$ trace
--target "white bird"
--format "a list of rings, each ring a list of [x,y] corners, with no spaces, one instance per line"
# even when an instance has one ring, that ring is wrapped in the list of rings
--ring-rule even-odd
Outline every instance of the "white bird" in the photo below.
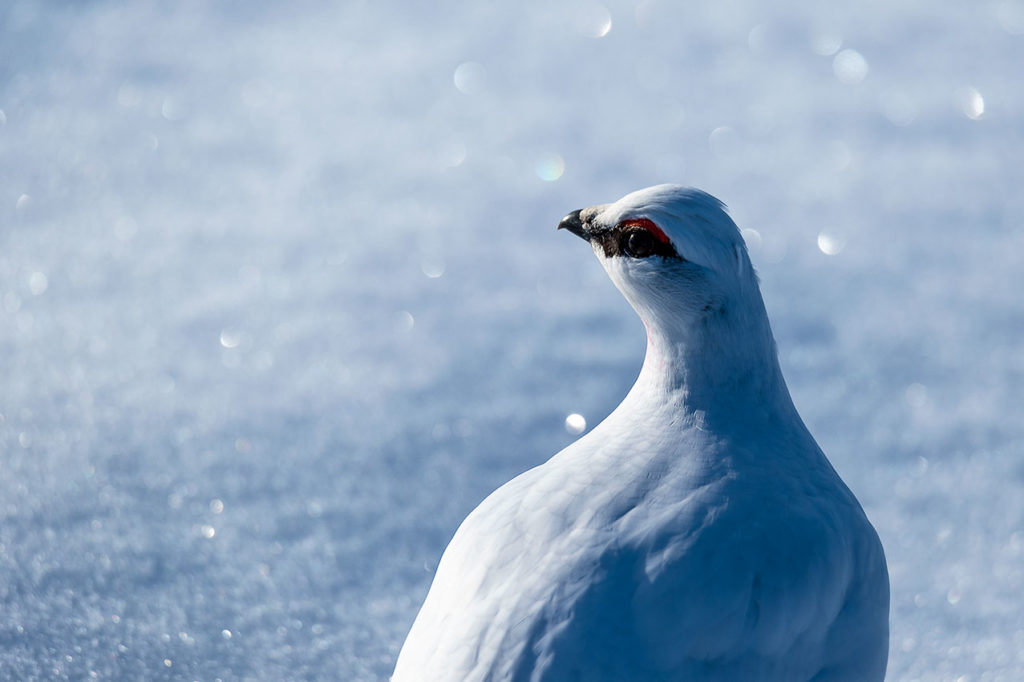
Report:
[[[698,190],[662,184],[632,193],[617,202],[572,212],[558,225],[589,241],[605,270],[645,323],[649,343],[640,376],[622,403],[596,428],[546,462],[499,488],[466,518],[443,555],[432,586],[399,655],[392,682],[594,682],[675,681],[870,682],[884,679],[888,648],[889,583],[882,545],[855,497],[838,476],[799,417],[782,376],[758,281],[739,231],[718,200]]]

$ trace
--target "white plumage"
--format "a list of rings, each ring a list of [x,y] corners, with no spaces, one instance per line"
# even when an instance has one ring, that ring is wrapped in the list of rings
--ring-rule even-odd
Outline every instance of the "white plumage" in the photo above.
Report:
[[[778,365],[775,346],[754,273],[741,236],[719,201],[697,190],[663,184],[633,193],[616,202],[571,213],[560,225],[588,240],[614,282],[641,316],[648,331],[648,350],[639,378],[621,405],[589,434],[493,493],[464,521],[445,552],[428,595],[399,656],[393,682],[747,681],[870,682],[883,679],[887,660],[889,586],[882,546],[858,503],[830,465],[795,410]]]

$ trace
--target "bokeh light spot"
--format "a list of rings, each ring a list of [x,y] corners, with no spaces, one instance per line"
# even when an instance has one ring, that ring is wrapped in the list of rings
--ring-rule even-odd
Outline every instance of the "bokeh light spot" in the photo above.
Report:
[[[746,244],[748,251],[752,253],[759,251],[762,243],[762,238],[760,234],[757,230],[750,228],[741,228],[741,234]]]
[[[37,296],[42,294],[48,289],[48,278],[43,272],[32,272],[29,278],[29,288],[32,294]]]
[[[831,256],[839,254],[846,247],[846,238],[832,229],[827,228],[820,232],[817,238],[817,245],[821,252],[827,255]]]
[[[736,131],[732,128],[728,126],[721,126],[714,129],[710,134],[708,140],[711,151],[717,156],[722,157],[728,157],[733,156],[739,152],[741,143],[740,138]]]
[[[130,83],[126,82],[119,87],[117,93],[117,100],[119,105],[123,107],[129,108],[137,106],[142,102],[142,94],[140,90]]]
[[[839,52],[835,57],[833,61],[833,70],[838,80],[845,84],[856,84],[862,82],[867,76],[869,69],[866,59],[857,51],[850,49],[846,49]]]
[[[817,54],[823,56],[831,56],[836,54],[842,45],[842,37],[838,34],[833,32],[823,31],[813,35],[811,39],[811,48]]]
[[[412,314],[407,311],[403,310],[396,313],[394,320],[395,329],[399,332],[407,332],[412,330],[415,324],[415,320]]]
[[[574,18],[576,29],[585,36],[592,38],[601,38],[607,35],[612,27],[612,17],[606,6],[596,3],[581,4],[577,9]]]
[[[455,86],[459,91],[465,94],[471,95],[480,93],[484,88],[486,74],[486,70],[481,64],[471,61],[463,63],[456,67],[453,78]]]
[[[924,385],[915,382],[907,386],[904,393],[906,401],[912,408],[921,408],[925,407],[928,401],[928,394],[927,389]]]
[[[564,174],[565,168],[565,163],[561,155],[550,153],[541,156],[537,161],[535,165],[535,171],[538,177],[544,181],[551,182],[558,180]]]
[[[21,297],[14,292],[10,291],[5,293],[2,299],[3,307],[6,312],[12,314],[18,312],[21,306]]]
[[[572,413],[567,416],[565,420],[565,428],[567,432],[573,435],[578,435],[582,433],[586,430],[586,419],[581,415],[577,413]]]
[[[232,349],[236,348],[240,345],[241,337],[240,333],[236,330],[227,328],[220,332],[219,341],[221,346],[227,349]]]
[[[962,111],[967,118],[973,120],[977,120],[981,118],[985,112],[985,103],[981,94],[974,87],[968,87],[959,91],[958,96],[959,103]]]
[[[421,269],[424,275],[429,278],[434,279],[442,277],[446,269],[446,263],[440,256],[431,256],[429,257],[424,257],[421,263]]]

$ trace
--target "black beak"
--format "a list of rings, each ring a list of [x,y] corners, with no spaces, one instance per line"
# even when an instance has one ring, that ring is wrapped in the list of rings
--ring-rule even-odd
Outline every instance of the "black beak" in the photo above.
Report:
[[[563,218],[558,225],[557,229],[567,229],[572,233],[589,242],[591,235],[589,229],[582,221],[580,215],[582,210],[577,210],[570,213]]]

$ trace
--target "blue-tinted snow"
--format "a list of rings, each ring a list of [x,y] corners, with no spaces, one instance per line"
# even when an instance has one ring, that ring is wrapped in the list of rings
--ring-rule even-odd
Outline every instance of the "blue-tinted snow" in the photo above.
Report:
[[[1019,2],[813,4],[617,2],[607,4],[473,3],[40,3],[16,0],[0,6],[0,677],[12,679],[385,679],[422,598],[440,553],[462,517],[494,487],[570,442],[564,417],[579,412],[592,426],[619,402],[640,367],[643,329],[582,243],[553,229],[564,213],[660,181],[696,184],[725,200],[750,239],[794,399],[832,461],[864,503],[887,548],[893,585],[891,680],[1018,680],[1024,677],[1024,351],[1024,163],[1024,6]]]

